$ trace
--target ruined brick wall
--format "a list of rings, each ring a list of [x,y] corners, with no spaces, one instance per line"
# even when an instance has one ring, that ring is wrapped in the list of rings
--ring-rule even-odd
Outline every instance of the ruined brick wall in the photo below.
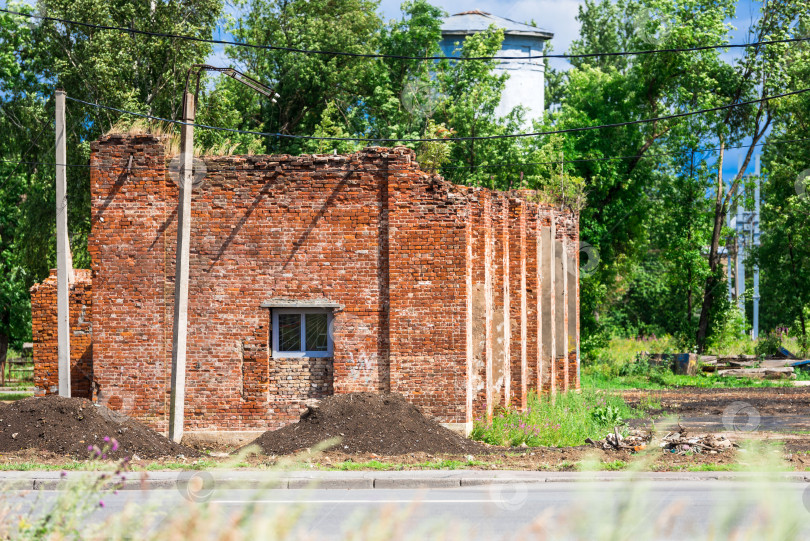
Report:
[[[171,203],[172,186],[167,181],[164,145],[159,138],[148,136],[119,136],[106,137],[92,144],[90,177],[91,185],[91,234],[88,240],[88,249],[92,259],[93,309],[94,378],[99,387],[97,399],[103,404],[144,421],[161,430],[167,428],[165,414],[169,398],[168,389],[171,359],[171,307],[166,304],[173,297],[173,274],[166,247],[175,218],[175,205]],[[191,372],[196,368],[193,360],[189,365]]]
[[[468,423],[506,405],[525,407],[527,393],[555,379],[559,389],[578,384],[576,361],[542,364],[541,347],[548,339],[541,324],[543,305],[542,238],[553,217],[561,224],[554,236],[569,239],[568,252],[576,258],[577,223],[575,214],[535,203],[530,192],[501,192],[456,186],[420,171],[409,149],[370,148],[350,156],[246,156],[206,158],[207,176],[193,193],[192,214],[185,430],[265,430],[297,420],[303,401],[337,392],[399,391],[429,415],[445,423]],[[91,146],[92,233],[89,242],[92,266],[93,372],[99,401],[144,421],[159,430],[167,430],[174,286],[177,188],[169,173],[162,139],[146,136],[107,136]],[[334,356],[315,359],[278,359],[271,356],[271,300],[328,301],[334,306]],[[39,369],[45,375],[51,355],[40,346]],[[39,339],[43,347],[48,343],[43,320]],[[574,312],[564,323],[577,330]]]
[[[56,271],[52,270],[47,279],[31,288],[31,298],[35,396],[58,394],[57,286]],[[74,282],[70,289],[69,298],[71,361],[71,396],[91,399],[93,395],[93,375],[92,334],[91,316],[92,312],[92,283],[89,270],[74,270]]]
[[[466,281],[467,263],[466,190],[441,180],[421,177],[408,168],[402,171],[390,171],[387,191],[389,244],[387,248],[387,265],[381,265],[380,272],[387,274],[389,283],[390,327],[381,342],[390,342],[391,390],[401,393],[427,413],[441,422],[462,423],[466,421],[467,385],[467,286]]]
[[[351,157],[243,157],[207,159],[208,173],[204,184],[193,191],[186,398],[186,430],[265,429],[297,420],[301,401],[333,392],[378,391],[388,387],[388,353],[379,339],[388,288],[378,270],[380,255],[380,196],[382,175],[373,173],[384,161],[380,153],[369,152]],[[171,355],[177,187],[166,173],[166,158],[160,139],[108,137],[94,144],[92,186],[94,221],[90,243],[97,286],[97,379],[102,403],[129,396],[122,407],[161,430],[166,428]],[[261,306],[271,298],[329,299],[344,307],[335,315],[335,356],[327,360],[271,359],[269,344],[270,310]],[[126,171],[128,156],[135,156],[132,169]]]

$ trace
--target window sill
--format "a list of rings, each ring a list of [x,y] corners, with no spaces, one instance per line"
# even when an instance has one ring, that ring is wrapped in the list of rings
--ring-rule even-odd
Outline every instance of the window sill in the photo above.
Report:
[[[335,355],[331,352],[302,352],[298,353],[294,352],[271,352],[271,358],[278,359],[306,359],[327,358],[331,358]]]

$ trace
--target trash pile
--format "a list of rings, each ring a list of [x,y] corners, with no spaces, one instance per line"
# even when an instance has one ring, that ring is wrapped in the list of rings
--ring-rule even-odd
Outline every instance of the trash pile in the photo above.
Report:
[[[643,431],[637,430],[631,430],[627,436],[623,437],[620,433],[617,426],[612,434],[607,434],[603,440],[595,441],[590,438],[586,438],[585,442],[593,445],[604,450],[626,450],[636,452],[644,450],[652,439],[652,435]]]
[[[685,435],[685,432],[669,432],[661,441],[659,445],[663,450],[671,453],[683,455],[689,453],[693,454],[698,453],[702,453],[717,454],[737,446],[725,437],[712,434],[708,434],[690,437]]]
[[[670,432],[660,439],[654,438],[652,434],[637,430],[631,430],[627,436],[622,436],[617,426],[612,433],[606,435],[604,439],[595,441],[587,437],[585,442],[603,450],[625,450],[633,452],[638,452],[647,448],[657,446],[665,452],[682,455],[699,453],[718,454],[738,446],[725,437],[713,434],[708,434],[692,436],[687,436],[685,430]]]

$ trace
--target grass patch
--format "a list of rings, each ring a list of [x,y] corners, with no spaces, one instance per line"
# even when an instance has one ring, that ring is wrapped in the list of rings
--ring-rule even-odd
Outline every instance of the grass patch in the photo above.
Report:
[[[26,398],[32,397],[34,393],[28,392],[5,392],[0,394],[0,401],[15,401],[20,400]]]
[[[633,375],[612,377],[593,373],[583,374],[581,380],[583,388],[604,389],[642,389],[657,390],[682,387],[715,388],[755,388],[778,387],[792,387],[792,382],[785,380],[762,380],[743,378],[719,377],[711,373],[705,374],[701,373],[695,376],[677,375],[667,371],[652,371],[645,375]]]
[[[8,463],[0,464],[0,471],[63,471],[86,470],[96,470],[100,469],[99,464],[87,462],[77,462],[61,464],[49,464],[34,462],[22,462],[18,463]]]
[[[686,471],[693,472],[707,472],[730,471],[741,471],[744,469],[738,464],[702,464],[685,467]]]
[[[569,393],[559,394],[554,398],[545,395],[540,397],[533,393],[529,397],[529,403],[526,411],[504,410],[498,411],[490,425],[480,421],[475,422],[471,438],[494,445],[505,445],[518,446],[524,444],[531,447],[540,446],[566,447],[584,444],[586,438],[600,439],[615,426],[622,424],[623,420],[644,415],[643,411],[634,409],[627,405],[621,397],[607,393],[587,389],[579,393]]]
[[[137,467],[133,467],[134,470],[138,470],[142,469],[146,471],[175,470],[198,470],[211,469],[217,467],[217,462],[206,460],[198,460],[192,463],[181,463],[177,462],[163,463],[151,463],[146,465],[142,468]],[[248,464],[232,464],[228,467],[246,467]]]
[[[95,471],[106,470],[114,467],[116,462],[88,461],[75,461],[61,464],[52,464],[33,462],[5,463],[0,464],[0,471]],[[177,462],[163,463],[150,463],[142,466],[138,465],[133,466],[133,471],[187,470],[197,470],[212,469],[218,466],[217,462],[206,460],[199,460],[192,463],[181,463]],[[236,468],[249,467],[248,463],[243,463],[228,464],[228,468]]]
[[[624,461],[620,460],[616,460],[611,462],[604,462],[600,464],[600,469],[606,471],[620,471],[626,469],[628,465],[628,463]]]
[[[684,387],[715,388],[739,388],[792,387],[792,381],[776,380],[760,380],[745,378],[720,377],[712,373],[699,372],[694,376],[673,374],[667,367],[650,366],[643,362],[637,362],[642,352],[663,353],[678,353],[677,346],[670,337],[651,340],[641,340],[618,338],[612,339],[608,347],[595,350],[583,358],[581,380],[583,388],[606,389],[660,389]],[[754,342],[742,340],[729,346],[722,354],[731,356],[753,353]],[[810,378],[810,375],[796,374],[799,379]]]
[[[363,462],[345,461],[329,469],[341,471],[377,470],[385,471],[391,469],[401,469],[404,467],[400,464],[386,464],[376,460],[369,461]]]
[[[408,469],[437,470],[452,470],[485,466],[491,464],[486,462],[474,460],[464,461],[445,459],[444,460],[432,461],[412,464],[394,463],[383,463],[376,460],[372,460],[363,462],[345,461],[327,469],[339,471],[356,471],[367,470],[390,471],[398,471]]]

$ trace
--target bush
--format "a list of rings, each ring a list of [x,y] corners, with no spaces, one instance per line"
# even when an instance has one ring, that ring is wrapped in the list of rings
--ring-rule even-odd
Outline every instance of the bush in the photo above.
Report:
[[[773,331],[766,334],[764,338],[760,338],[757,342],[755,348],[755,354],[760,357],[772,356],[777,354],[780,350],[782,346],[782,333],[777,331]]]
[[[708,342],[708,350],[720,354],[727,354],[734,353],[741,345],[743,350],[738,353],[753,353],[753,343],[747,337],[747,327],[746,322],[738,307],[730,305],[717,316],[716,324]]]

